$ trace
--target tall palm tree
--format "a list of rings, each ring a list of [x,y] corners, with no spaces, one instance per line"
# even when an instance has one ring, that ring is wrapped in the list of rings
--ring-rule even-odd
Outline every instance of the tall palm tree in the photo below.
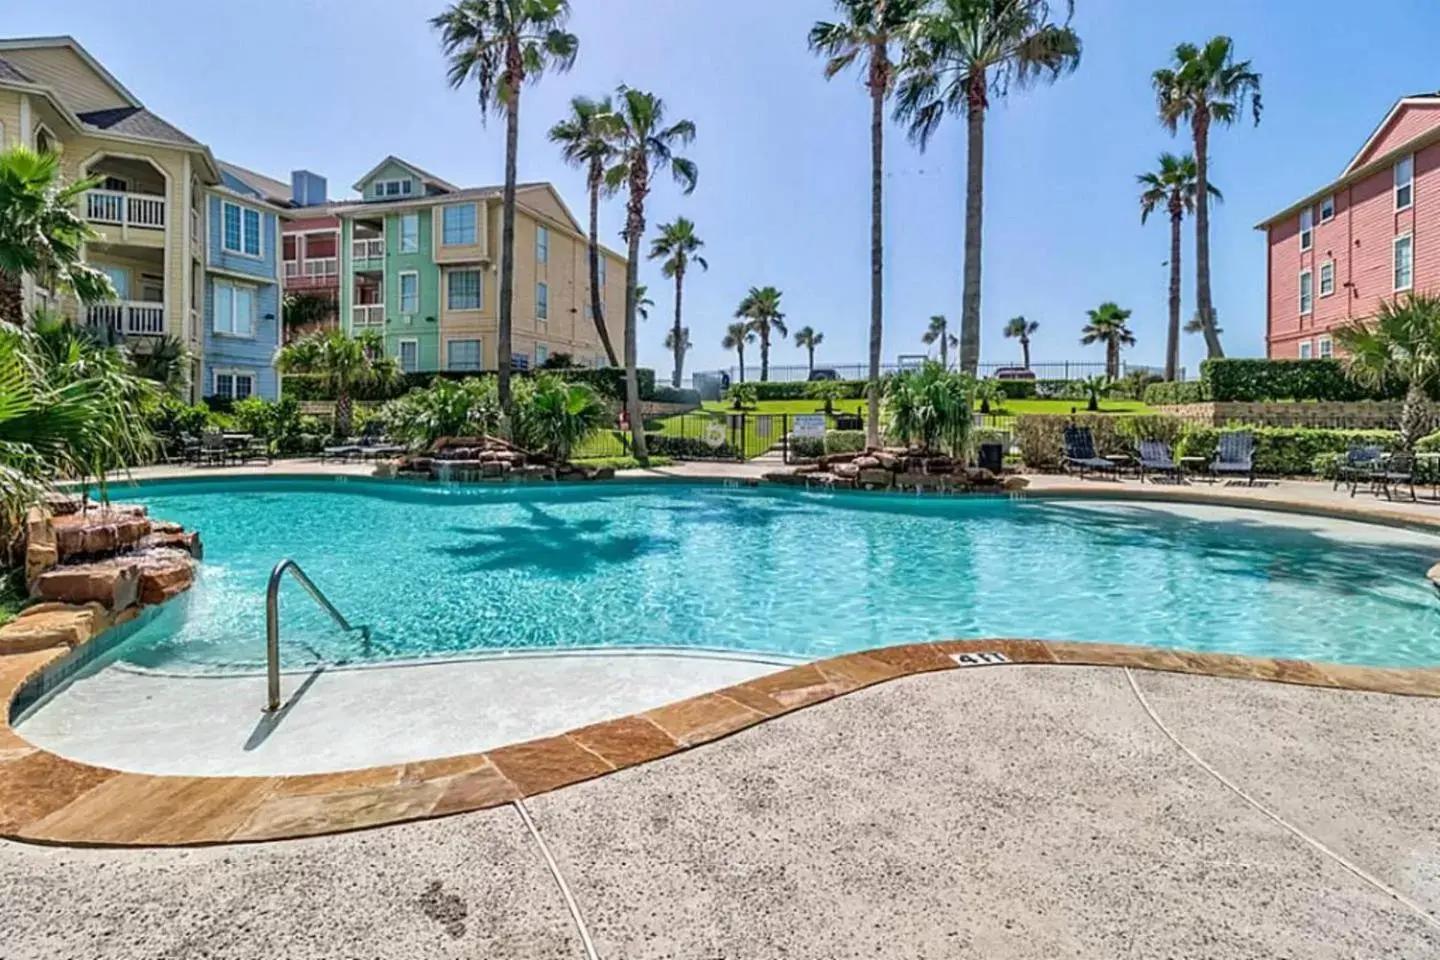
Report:
[[[561,146],[562,157],[571,165],[585,168],[589,198],[588,258],[589,278],[589,294],[592,318],[611,367],[619,367],[620,360],[611,341],[605,320],[603,300],[599,277],[598,213],[600,193],[605,189],[605,168],[614,156],[615,148],[610,139],[613,122],[613,105],[609,96],[596,100],[577,96],[571,100],[571,112],[566,118],[556,123],[549,132],[549,140]]]
[[[1187,43],[1176,46],[1171,67],[1156,70],[1152,77],[1160,121],[1173,134],[1182,121],[1188,123],[1193,138],[1196,163],[1195,225],[1196,229],[1197,309],[1210,358],[1224,355],[1215,324],[1210,278],[1209,232],[1208,139],[1211,124],[1232,125],[1243,113],[1247,103],[1255,123],[1259,124],[1261,109],[1260,74],[1252,70],[1250,61],[1234,62],[1231,38],[1217,35],[1202,48]]]
[[[698,252],[705,244],[695,233],[693,222],[684,217],[678,217],[673,222],[660,225],[661,234],[652,240],[649,259],[663,259],[662,274],[675,280],[675,316],[672,331],[674,366],[672,384],[677,390],[681,384],[684,354],[681,337],[683,284],[686,271],[692,263],[708,271],[708,263]]]
[[[949,369],[948,358],[949,348],[958,345],[958,338],[954,335],[949,333],[947,318],[943,315],[935,315],[930,318],[928,330],[922,335],[922,342],[929,346],[938,342],[940,347],[940,363],[943,369]]]
[[[692,143],[696,134],[695,124],[687,119],[666,125],[664,101],[652,94],[622,86],[618,89],[613,135],[617,151],[616,162],[607,170],[606,183],[612,189],[627,188],[627,221],[623,233],[628,245],[624,359],[626,371],[627,412],[632,432],[632,449],[637,460],[643,465],[648,463],[641,413],[636,367],[637,357],[638,262],[645,225],[645,202],[651,190],[654,175],[669,172],[687,195],[694,190],[699,172],[693,161],[675,154],[675,148]]]
[[[749,322],[736,322],[728,325],[726,334],[722,340],[722,348],[736,351],[739,365],[739,382],[745,382],[745,374],[744,351],[746,345],[755,341],[755,331]]]
[[[1140,200],[1142,225],[1151,214],[1162,207],[1169,213],[1171,228],[1169,319],[1165,373],[1165,380],[1178,379],[1181,323],[1181,288],[1182,222],[1186,212],[1194,212],[1198,181],[1196,162],[1192,155],[1178,156],[1167,152],[1160,155],[1158,170],[1138,175],[1137,179],[1142,189]],[[1209,194],[1218,200],[1223,199],[1219,190],[1212,184],[1207,186]]]
[[[352,428],[353,390],[364,386],[392,382],[400,375],[395,359],[384,355],[382,338],[376,333],[367,331],[353,338],[338,330],[328,330],[302,339],[280,348],[276,355],[276,369],[283,374],[299,374],[315,376],[323,383],[335,401],[334,434],[338,437],[349,437]]]
[[[664,340],[665,348],[682,356],[694,347],[691,341],[689,326],[681,327],[678,338],[675,329],[667,330]]]
[[[809,48],[826,59],[825,74],[830,79],[856,62],[863,66],[871,104],[870,130],[871,154],[871,284],[868,389],[867,443],[871,448],[880,446],[880,376],[883,324],[883,292],[882,277],[883,255],[883,135],[885,104],[892,90],[895,75],[892,48],[900,42],[924,0],[835,0],[839,21],[815,23],[809,34]]]
[[[506,122],[506,148],[503,202],[498,331],[498,397],[502,410],[508,414],[511,406],[511,382],[514,262],[518,134],[522,89],[526,81],[536,82],[549,67],[563,73],[572,67],[578,51],[578,38],[563,29],[571,11],[568,0],[458,0],[429,22],[441,33],[441,45],[448,62],[447,77],[450,86],[457,90],[472,80],[476,85],[483,124],[491,108],[504,111]]]
[[[1106,346],[1106,376],[1112,380],[1119,379],[1120,351],[1122,347],[1135,345],[1135,337],[1126,324],[1131,315],[1131,310],[1121,308],[1113,302],[1107,302],[1094,309],[1087,311],[1089,321],[1082,329],[1081,345],[1089,345],[1099,342]]]
[[[1022,350],[1023,365],[1026,370],[1030,368],[1030,337],[1038,330],[1039,322],[1029,321],[1022,315],[1010,319],[1005,326],[1003,333],[1004,338],[1018,339]]]
[[[768,381],[769,353],[772,331],[783,337],[788,336],[788,330],[783,322],[784,316],[780,309],[781,291],[771,285],[763,288],[752,287],[739,304],[735,316],[746,320],[759,339],[761,359],[761,382]]]
[[[1440,296],[1421,293],[1381,302],[1375,317],[1351,322],[1333,331],[1336,344],[1342,351],[1348,376],[1359,384],[1376,389],[1397,381],[1407,384],[1400,424],[1401,441],[1406,450],[1413,450],[1416,441],[1426,433],[1429,418],[1427,414],[1429,392],[1440,380]]]
[[[114,289],[104,274],[86,264],[82,256],[83,245],[94,237],[94,231],[76,211],[85,191],[100,185],[97,178],[62,184],[58,153],[38,153],[22,145],[0,152],[0,321],[18,325],[24,322],[22,279],[27,273],[51,287],[74,294],[83,304],[114,298]]]
[[[816,347],[824,341],[824,334],[816,331],[812,327],[807,325],[796,332],[794,336],[794,341],[797,347],[807,350],[807,376],[814,373],[814,355]]]
[[[1082,42],[1069,24],[1075,0],[1064,0],[1066,22],[1053,22],[1049,0],[937,0],[917,21],[897,92],[896,118],[908,123],[910,137],[924,149],[947,111],[967,118],[966,220],[960,341],[960,370],[973,375],[977,372],[980,350],[981,274],[985,115],[993,98],[1003,98],[1012,87],[1022,89],[1040,80],[1053,81],[1079,66]]]

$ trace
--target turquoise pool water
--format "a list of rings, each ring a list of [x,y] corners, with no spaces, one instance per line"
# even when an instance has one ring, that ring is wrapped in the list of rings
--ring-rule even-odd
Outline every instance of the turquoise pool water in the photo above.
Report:
[[[807,658],[910,641],[991,635],[1116,642],[1378,665],[1440,665],[1440,604],[1423,575],[1440,554],[1440,537],[1366,525],[1207,507],[1168,509],[1139,504],[832,494],[696,485],[606,485],[462,489],[362,481],[307,481],[272,478],[155,484],[115,495],[149,504],[152,514],[202,530],[207,552],[196,587],[126,642],[120,657],[136,665],[175,671],[263,665],[264,591],[271,566],[293,556],[351,620],[371,625],[376,643],[369,651],[333,627],[293,581],[282,591],[283,655],[288,667],[325,660],[392,659],[508,648],[651,645],[759,651]]]

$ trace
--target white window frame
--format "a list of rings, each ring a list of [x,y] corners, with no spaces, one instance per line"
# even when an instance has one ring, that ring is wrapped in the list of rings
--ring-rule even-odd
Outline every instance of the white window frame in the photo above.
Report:
[[[1413,232],[1406,232],[1395,237],[1392,243],[1392,282],[1394,292],[1399,292],[1412,290],[1414,286],[1415,258]],[[1404,286],[1399,285],[1398,268],[1398,250],[1404,241],[1408,241],[1409,255],[1409,276],[1408,281]]]
[[[222,200],[220,221],[221,247],[225,253],[255,260],[264,260],[266,247],[265,242],[264,216],[262,212],[246,205],[227,200]],[[239,249],[228,246],[225,227],[226,207],[236,208],[240,221]],[[258,253],[250,253],[245,250],[246,230],[246,219],[245,215],[247,211],[257,216],[257,245]]]
[[[257,337],[259,305],[258,288],[254,285],[235,283],[227,280],[217,279],[213,281],[211,329],[214,335],[227,338],[253,340]],[[248,333],[235,332],[235,295],[240,289],[248,292],[252,308]],[[219,292],[223,288],[230,290],[231,315],[229,319],[230,329],[226,330],[220,328]]]
[[[445,369],[481,371],[484,367],[483,344],[483,338],[477,337],[461,337],[447,340],[445,344]],[[455,367],[451,365],[450,346],[457,343],[473,343],[476,347],[476,366],[472,368],[468,367]]]
[[[1299,360],[1308,360],[1314,358],[1312,341],[1308,339],[1299,342],[1297,355]]]
[[[549,304],[548,287],[548,283],[541,281],[537,281],[536,288],[535,316],[538,322],[548,323],[548,308]]]
[[[1316,340],[1316,356],[1321,359],[1329,359],[1333,357],[1333,339],[1329,336],[1322,336]]]
[[[1395,208],[1397,212],[1409,209],[1414,205],[1414,155],[1412,154],[1397,161],[1393,169],[1393,189],[1395,201]],[[1400,181],[1401,169],[1408,169],[1409,174],[1405,182]],[[1401,204],[1401,190],[1408,190],[1407,200]]]
[[[473,268],[445,270],[446,295],[445,302],[446,310],[452,312],[471,312],[483,309],[484,303],[484,271]],[[474,306],[458,307],[453,305],[451,289],[451,283],[454,276],[458,274],[473,274],[477,277],[477,297]]]
[[[543,344],[535,344],[535,368],[538,369],[542,368],[549,358],[549,349],[547,345]]]
[[[548,228],[543,225],[537,225],[536,232],[536,260],[538,264],[548,264],[549,234]]]
[[[1319,275],[1319,297],[1324,298],[1333,295],[1335,291],[1335,263],[1333,259],[1324,261],[1320,266]],[[1327,286],[1327,272],[1328,274],[1328,289]]]
[[[1314,221],[1314,209],[1308,206],[1300,211],[1299,218],[1300,229],[1299,236],[1300,250],[1304,252],[1313,248]]]
[[[477,205],[473,203],[450,204],[441,208],[441,246],[475,246],[478,242],[478,235],[479,219]],[[446,238],[445,217],[450,210],[459,210],[467,207],[471,211],[473,219],[471,226],[472,235],[470,241],[451,241]]]
[[[1319,206],[1319,222],[1322,224],[1327,223],[1334,219],[1336,211],[1336,196],[1333,194],[1323,198]]]
[[[402,338],[397,341],[397,346],[396,361],[402,372],[409,373],[419,372],[419,343],[418,338]],[[407,370],[404,365],[404,349],[406,345],[414,346],[415,365],[413,370]]]
[[[418,316],[420,303],[419,273],[415,270],[407,270],[398,272],[396,289],[397,295],[397,312],[403,315]],[[410,310],[405,310],[405,293],[404,280],[407,276],[415,278],[415,286],[414,309]]]
[[[237,388],[240,378],[248,378],[250,382],[250,391],[245,397],[250,398],[257,397],[258,388],[258,378],[255,370],[247,368],[212,368],[211,396],[223,396],[220,392],[218,386],[221,375],[231,377],[232,390],[228,399],[239,399]]]
[[[420,252],[421,247],[419,217],[418,211],[400,214],[397,225],[397,252],[403,254],[411,254]],[[415,227],[413,248],[406,248],[406,236],[405,225],[408,220],[413,220]]]
[[[1300,272],[1298,284],[1298,299],[1299,315],[1303,317],[1313,314],[1314,302],[1314,279],[1312,270],[1304,270]],[[1306,304],[1306,280],[1310,280],[1310,304]]]
[[[378,198],[404,197],[413,196],[413,181],[408,178],[378,180],[374,182],[374,196]]]

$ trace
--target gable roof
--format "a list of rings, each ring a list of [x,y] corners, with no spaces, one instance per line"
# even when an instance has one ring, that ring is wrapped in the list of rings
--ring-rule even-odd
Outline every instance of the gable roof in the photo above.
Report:
[[[1393,106],[1343,171],[1342,176],[1350,173],[1359,167],[1372,149],[1392,127],[1407,108],[1414,106],[1429,105],[1433,106],[1440,102],[1440,93],[1424,93],[1400,98]]]
[[[0,56],[0,81],[8,81],[22,83],[33,83],[34,81],[20,70],[20,69]]]
[[[460,188],[392,154],[387,156],[368,172],[360,177],[352,187],[355,191],[363,193],[363,185],[389,164],[394,164],[404,168],[412,173],[425,184],[431,184],[446,191],[459,191]]]
[[[585,230],[581,226],[579,222],[551,182],[545,181],[521,184],[517,184],[517,194],[521,192],[532,192],[536,190],[543,190],[548,193],[562,212],[570,228],[577,233],[584,234]]]
[[[0,39],[0,53],[6,50],[19,50],[41,48],[68,48],[101,78],[125,103],[138,108],[142,106],[141,102],[72,37],[68,35],[58,36]]]
[[[268,201],[282,205],[288,205],[293,197],[291,185],[232,163],[218,160],[218,165],[222,172],[227,173],[249,186]]]
[[[76,114],[86,127],[116,134],[189,146],[200,146],[199,142],[143,107],[123,107]]]

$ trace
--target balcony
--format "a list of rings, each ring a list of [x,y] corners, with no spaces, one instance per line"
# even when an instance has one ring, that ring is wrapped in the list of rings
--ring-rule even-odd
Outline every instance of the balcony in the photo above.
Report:
[[[164,304],[160,303],[139,301],[119,301],[100,304],[92,304],[87,307],[86,321],[93,326],[107,326],[115,333],[124,336],[160,336],[166,333]]]
[[[383,327],[385,319],[383,304],[363,304],[352,307],[352,328],[364,328]]]
[[[127,228],[134,227],[157,230],[163,230],[166,222],[166,199],[162,196],[95,189],[86,192],[86,218],[93,223],[115,225]]]
[[[287,287],[294,289],[325,289],[338,287],[339,269],[338,259],[333,257],[299,260],[284,260],[284,275]]]
[[[385,244],[383,239],[358,239],[352,242],[352,258],[356,269],[368,269],[377,270],[382,268],[385,250]]]

